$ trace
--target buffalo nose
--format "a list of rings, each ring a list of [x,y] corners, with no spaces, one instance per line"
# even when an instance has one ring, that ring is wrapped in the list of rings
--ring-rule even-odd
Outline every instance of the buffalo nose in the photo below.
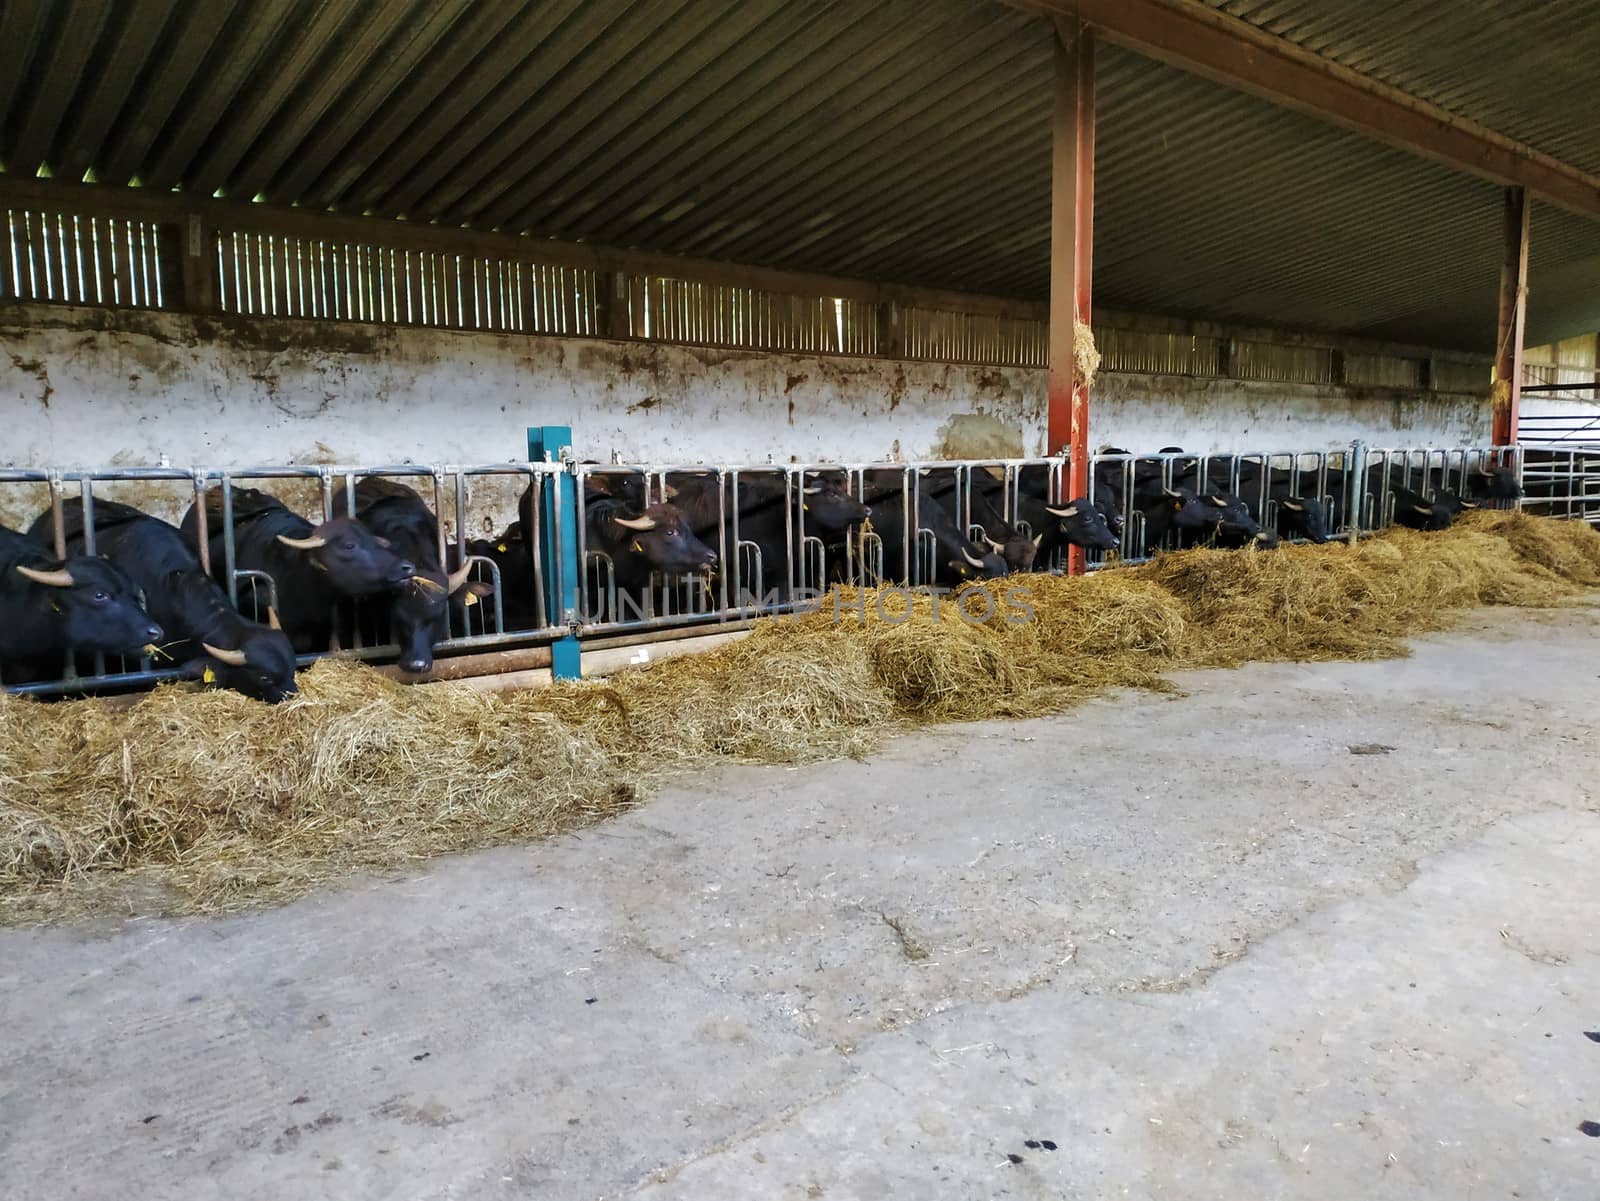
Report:
[[[707,551],[707,566],[714,568],[718,565],[719,560],[718,556],[715,552]]]
[[[157,643],[162,639],[164,632],[161,626],[151,623],[145,630],[145,636],[147,643]]]
[[[401,560],[397,568],[397,574],[401,575],[408,578],[416,574],[415,564],[408,560]]]
[[[430,661],[425,659],[413,659],[402,662],[401,666],[406,672],[413,673],[421,673],[430,669],[432,665]]]

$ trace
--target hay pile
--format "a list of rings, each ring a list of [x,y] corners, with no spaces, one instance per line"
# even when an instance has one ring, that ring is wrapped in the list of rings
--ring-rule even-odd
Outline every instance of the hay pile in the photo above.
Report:
[[[96,883],[115,875],[149,886],[141,903],[170,911],[219,910],[298,894],[320,880],[445,852],[548,835],[609,815],[637,799],[638,791],[583,728],[567,725],[530,705],[531,694],[485,695],[462,688],[405,688],[360,665],[328,661],[303,672],[300,697],[272,708],[231,693],[163,686],[127,711],[93,701],[48,705],[12,698],[0,702],[0,918],[119,906],[115,898],[97,895]]]
[[[1372,659],[1406,654],[1405,635],[1443,627],[1458,612],[1477,605],[1549,606],[1571,603],[1600,582],[1600,537],[1584,524],[1485,511],[1444,533],[1395,532],[1357,545],[1291,546],[1273,552],[1193,550],[1085,578],[1017,577],[970,586],[956,597],[839,591],[812,614],[763,622],[741,641],[590,682],[521,693],[483,694],[458,686],[403,687],[355,664],[323,661],[302,676],[302,696],[274,709],[228,694],[167,685],[125,711],[94,700],[55,704],[0,698],[0,922],[104,911],[212,911],[289,898],[323,881],[444,852],[547,836],[601,819],[633,803],[665,774],[718,761],[786,763],[865,754],[885,732],[925,722],[1050,714],[1114,686],[1171,690],[1165,672],[1262,660]]]

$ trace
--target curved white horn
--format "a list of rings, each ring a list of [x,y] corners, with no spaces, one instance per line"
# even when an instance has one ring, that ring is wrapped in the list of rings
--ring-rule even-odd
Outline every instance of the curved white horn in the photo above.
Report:
[[[824,489],[823,485],[818,484],[804,487],[802,492],[806,495],[815,495],[821,493]]]
[[[464,563],[458,570],[447,577],[447,592],[453,594],[465,585],[469,579],[473,565],[469,561]]]
[[[962,555],[969,565],[975,568],[983,569],[985,565],[981,558],[976,558],[970,554],[966,547],[961,547]]]
[[[218,648],[202,642],[201,646],[206,653],[220,662],[233,667],[244,667],[247,662],[246,656],[243,650]]]
[[[1213,506],[1224,508],[1228,507],[1228,501],[1225,497],[1218,495],[1211,495],[1207,498]]]
[[[327,538],[314,536],[302,539],[293,538],[281,534],[277,536],[277,540],[284,545],[294,549],[308,551],[319,549],[327,545]]]
[[[614,517],[612,520],[618,525],[636,531],[646,531],[656,528],[657,522],[652,518],[644,514],[637,518]]]
[[[1042,531],[1033,537],[1032,543],[1036,550],[1041,546],[1044,534]]]
[[[1292,512],[1305,512],[1305,505],[1291,501],[1286,500],[1281,503],[1281,507]]]
[[[998,554],[1004,552],[1005,547],[1002,543],[986,537],[984,540],[993,552]]]
[[[1079,509],[1074,503],[1064,508],[1052,508],[1047,506],[1045,511],[1054,516],[1065,519],[1077,516]]]
[[[267,612],[267,624],[270,629],[281,631],[282,627],[276,609],[269,605]]]
[[[22,565],[17,565],[16,569],[19,574],[32,581],[39,584],[52,587],[74,587],[74,581],[69,571],[65,568],[47,571],[42,571]]]

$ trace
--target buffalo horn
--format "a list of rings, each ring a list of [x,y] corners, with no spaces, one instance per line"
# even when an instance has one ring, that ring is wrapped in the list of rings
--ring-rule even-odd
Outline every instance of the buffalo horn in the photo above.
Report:
[[[292,538],[286,535],[278,534],[277,540],[284,545],[297,550],[310,551],[325,547],[328,539],[314,535],[303,539]]]
[[[810,485],[803,488],[804,495],[815,495],[820,493],[824,490],[823,485]]]
[[[220,662],[233,667],[242,667],[246,665],[247,659],[244,651],[236,649],[227,649],[215,647],[202,641],[202,649],[209,655]]]
[[[69,571],[64,568],[47,571],[43,571],[31,568],[24,565],[17,565],[16,570],[27,579],[42,585],[54,587],[69,588],[74,586],[74,581]]]
[[[985,566],[982,558],[976,558],[968,551],[966,547],[961,547],[962,555],[969,565],[975,568],[981,569]]]
[[[656,528],[656,520],[646,515],[642,515],[637,518],[616,517],[612,519],[620,526],[637,531],[646,531]]]
[[[1305,505],[1288,500],[1281,502],[1283,508],[1293,512],[1305,512]]]
[[[1228,502],[1225,497],[1218,495],[1212,495],[1207,498],[1213,506],[1224,508],[1228,507]]]
[[[473,565],[469,561],[463,563],[459,569],[447,577],[447,590],[452,595],[468,582]]]
[[[1056,517],[1064,519],[1076,516],[1078,512],[1078,507],[1074,504],[1063,508],[1056,508],[1046,507],[1046,512]]]
[[[1003,553],[1005,548],[1003,544],[992,539],[986,537],[985,541],[993,552],[998,553]]]
[[[268,625],[270,629],[281,631],[282,627],[275,607],[269,606],[267,611]]]
[[[1424,516],[1432,516],[1434,511],[1431,506],[1422,504],[1416,504],[1412,506],[1415,512]]]

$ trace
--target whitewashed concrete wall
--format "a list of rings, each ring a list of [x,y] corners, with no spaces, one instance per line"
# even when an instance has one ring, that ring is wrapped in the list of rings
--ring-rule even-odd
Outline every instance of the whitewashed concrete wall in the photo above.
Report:
[[[154,463],[232,465],[257,463],[496,462],[518,456],[527,425],[571,424],[580,457],[684,462],[822,461],[1035,455],[1044,451],[1044,373],[1036,370],[710,350],[687,347],[305,322],[220,320],[185,316],[36,306],[0,311],[0,461],[16,467]],[[1322,447],[1361,437],[1374,444],[1470,444],[1488,438],[1488,404],[1480,398],[1106,373],[1096,388],[1092,441],[1146,451],[1173,443],[1194,451]],[[125,498],[165,509],[148,490],[130,489]],[[0,519],[15,524],[19,502],[0,499]]]

